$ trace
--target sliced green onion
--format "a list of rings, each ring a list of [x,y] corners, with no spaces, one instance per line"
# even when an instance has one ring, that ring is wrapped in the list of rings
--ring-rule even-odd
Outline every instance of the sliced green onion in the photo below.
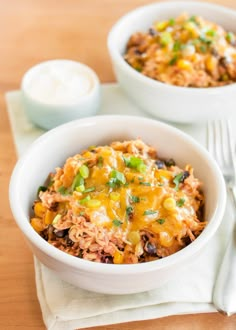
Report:
[[[157,213],[157,211],[151,210],[147,210],[142,214],[145,215],[152,215]]]
[[[212,29],[211,29],[207,31],[206,34],[208,36],[212,37],[216,36],[216,31]]]
[[[173,51],[177,52],[178,51],[181,49],[181,45],[180,41],[176,41],[173,46]]]
[[[235,40],[235,37],[233,33],[232,32],[228,32],[225,37],[227,41],[231,43],[231,42]]]
[[[81,186],[77,186],[75,190],[78,192],[84,192],[85,190],[85,186],[83,185],[79,185]]]
[[[207,49],[205,45],[201,45],[200,47],[200,51],[203,53],[206,53],[207,51]]]
[[[85,165],[84,164],[80,167],[79,172],[82,178],[86,179],[87,177],[88,179],[89,173],[89,168]]]
[[[88,207],[95,208],[99,207],[101,205],[101,201],[96,199],[90,199],[86,202]]]
[[[62,186],[58,188],[57,192],[58,192],[62,195],[68,195],[69,193],[68,189],[63,186]]]
[[[91,192],[95,190],[95,187],[90,187],[88,188],[83,190],[83,193],[86,193]]]
[[[103,165],[103,158],[104,157],[100,156],[99,155],[97,164],[100,169]]]
[[[151,186],[151,183],[147,182],[140,182],[140,185],[149,186]]]
[[[126,183],[126,179],[123,173],[120,172],[116,170],[112,170],[111,173],[111,178],[112,178],[116,179],[119,183],[124,184]]]
[[[174,18],[170,18],[169,23],[170,26],[173,26],[175,23],[175,19]]]
[[[89,195],[79,201],[81,205],[82,204],[86,204],[91,198]]]
[[[84,180],[79,172],[75,177],[74,179],[71,187],[72,191],[74,191],[77,186],[85,185],[84,184]]]
[[[97,147],[94,145],[92,145],[88,147],[89,152],[90,151],[95,149]]]
[[[162,32],[160,38],[160,42],[162,46],[166,46],[172,42],[172,37],[170,32],[164,31],[166,32]]]
[[[61,219],[62,215],[61,214],[57,214],[54,218],[52,222],[52,226],[53,225],[57,224],[60,219]]]

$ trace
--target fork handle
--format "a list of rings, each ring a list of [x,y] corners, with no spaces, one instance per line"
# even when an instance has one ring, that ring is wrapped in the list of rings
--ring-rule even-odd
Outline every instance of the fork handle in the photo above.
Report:
[[[213,302],[218,311],[222,312],[228,316],[236,314],[236,299],[235,295],[236,289],[236,225],[234,222],[234,227],[223,258],[217,277],[213,293]],[[236,212],[236,190],[232,187],[228,187],[229,192],[235,207],[233,208]],[[236,217],[236,214],[233,216]]]

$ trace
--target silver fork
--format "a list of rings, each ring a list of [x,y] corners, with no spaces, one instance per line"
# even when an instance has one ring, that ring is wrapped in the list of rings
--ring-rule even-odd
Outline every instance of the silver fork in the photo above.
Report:
[[[236,165],[234,155],[234,147],[231,127],[229,121],[223,120],[213,121],[208,123],[208,149],[217,162],[221,169],[225,180],[228,192],[234,205],[234,221],[236,218]],[[216,280],[213,293],[213,302],[218,311],[230,316],[236,313],[236,225],[234,222],[234,227],[225,252]]]

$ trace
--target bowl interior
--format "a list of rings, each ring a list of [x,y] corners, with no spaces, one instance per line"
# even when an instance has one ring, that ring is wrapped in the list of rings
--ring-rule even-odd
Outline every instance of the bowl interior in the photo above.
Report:
[[[204,243],[208,238],[212,236],[219,224],[223,215],[225,196],[223,180],[220,172],[217,166],[206,151],[192,139],[180,131],[168,125],[152,120],[140,117],[118,116],[99,116],[78,120],[61,126],[48,132],[32,144],[28,151],[20,160],[15,169],[11,180],[10,191],[10,201],[14,216],[19,226],[26,236],[35,244],[39,240],[43,241],[34,231],[29,222],[29,214],[31,213],[33,201],[36,197],[38,187],[42,185],[50,172],[54,171],[55,167],[62,166],[67,158],[75,154],[92,145],[103,145],[116,140],[122,140],[135,139],[139,137],[145,142],[155,147],[160,157],[169,158],[174,158],[179,167],[187,164],[191,164],[195,170],[195,174],[203,183],[203,188],[206,198],[205,218],[211,222],[196,240],[196,241],[178,253],[185,254],[189,249],[189,253],[197,243],[200,249],[200,242]],[[165,259],[173,260],[170,257],[162,259],[160,265],[166,263]],[[80,261],[74,257],[74,264]]]

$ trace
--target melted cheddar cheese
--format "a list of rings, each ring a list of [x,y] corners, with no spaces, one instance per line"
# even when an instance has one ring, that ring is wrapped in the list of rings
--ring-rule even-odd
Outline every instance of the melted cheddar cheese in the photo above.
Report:
[[[205,226],[201,219],[203,196],[199,189],[200,183],[193,175],[193,171],[190,165],[186,165],[185,169],[181,169],[171,162],[159,160],[155,150],[140,140],[115,142],[108,146],[92,147],[66,160],[64,166],[50,175],[50,184],[41,191],[34,205],[34,216],[31,220],[32,227],[51,244],[70,254],[94,261],[110,263],[134,263],[154,260],[172,254],[185,246],[198,236]]]

